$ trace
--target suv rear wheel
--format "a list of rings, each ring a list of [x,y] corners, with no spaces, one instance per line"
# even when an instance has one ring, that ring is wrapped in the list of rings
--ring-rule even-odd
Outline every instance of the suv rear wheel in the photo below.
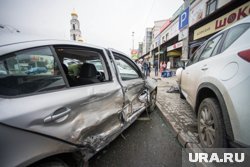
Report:
[[[226,137],[226,133],[221,111],[218,101],[214,98],[205,98],[201,103],[199,107],[198,114],[198,132],[200,141],[202,146],[206,148],[220,148],[225,147],[227,146]]]

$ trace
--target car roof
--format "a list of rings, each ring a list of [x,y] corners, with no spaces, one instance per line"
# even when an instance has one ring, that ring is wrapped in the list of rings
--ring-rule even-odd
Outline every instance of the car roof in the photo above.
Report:
[[[19,32],[13,31],[9,31],[5,29],[1,28],[0,29],[0,55],[6,54],[6,53],[33,47],[43,46],[50,45],[71,45],[89,47],[102,50],[105,48],[93,45],[80,42],[73,41],[67,40],[54,39],[32,35],[24,34]]]
[[[122,52],[112,48],[108,48],[110,51],[115,52],[121,55],[126,55],[128,58],[128,55]]]

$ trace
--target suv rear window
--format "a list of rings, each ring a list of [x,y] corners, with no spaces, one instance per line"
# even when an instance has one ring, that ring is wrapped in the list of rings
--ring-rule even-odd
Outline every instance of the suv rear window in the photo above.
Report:
[[[241,24],[239,25],[238,25],[234,27],[233,27],[230,29],[229,30],[226,37],[223,45],[222,48],[221,52],[222,52],[226,49],[235,41],[249,28],[250,24]]]
[[[49,47],[41,47],[39,48],[29,49],[13,53],[7,55],[1,56],[0,61],[0,95],[7,96],[14,96],[27,94],[46,91],[60,88],[65,87],[65,84],[58,67],[54,57]]]

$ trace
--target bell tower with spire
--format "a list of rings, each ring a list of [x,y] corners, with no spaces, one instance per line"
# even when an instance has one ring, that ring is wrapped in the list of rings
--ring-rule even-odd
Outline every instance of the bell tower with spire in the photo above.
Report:
[[[71,40],[79,41],[83,42],[81,35],[80,27],[80,23],[78,19],[78,16],[74,8],[71,14],[72,17],[70,21],[71,27],[70,32],[70,36]]]

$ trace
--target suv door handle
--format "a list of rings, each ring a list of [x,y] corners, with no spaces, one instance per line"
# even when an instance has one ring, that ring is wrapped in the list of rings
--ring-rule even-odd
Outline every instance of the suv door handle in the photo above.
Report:
[[[206,71],[208,69],[207,65],[204,65],[201,69],[201,70]]]
[[[64,117],[66,118],[60,121],[60,122],[64,121],[67,117],[71,110],[70,108],[65,107],[61,108],[57,110],[53,113],[54,114],[47,117],[44,119],[44,123],[48,123],[59,119]]]
[[[201,70],[206,71],[208,68],[209,67],[202,67]]]

